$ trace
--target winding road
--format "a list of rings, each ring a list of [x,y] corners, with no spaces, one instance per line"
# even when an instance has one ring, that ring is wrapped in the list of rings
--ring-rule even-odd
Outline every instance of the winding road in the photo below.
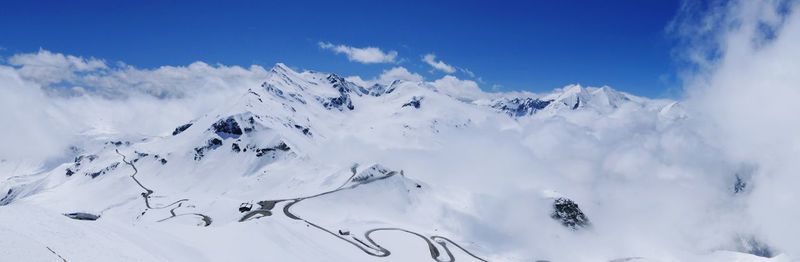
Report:
[[[367,254],[376,257],[387,257],[391,255],[391,251],[378,244],[371,236],[374,232],[387,231],[403,232],[421,238],[428,246],[428,250],[432,259],[438,262],[453,262],[457,260],[447,243],[459,249],[469,256],[480,261],[488,262],[489,261],[473,253],[449,238],[437,235],[427,236],[417,232],[402,228],[394,227],[384,227],[367,230],[363,235],[363,240],[353,235],[337,233],[292,213],[291,207],[302,201],[346,190],[350,190],[359,186],[393,177],[398,172],[392,171],[381,177],[375,179],[357,182],[352,180],[357,174],[355,165],[351,170],[353,174],[341,185],[335,189],[309,196],[303,197],[258,201],[259,209],[249,211],[240,218],[239,223],[254,219],[273,215],[273,210],[278,203],[289,202],[282,207],[284,215],[290,219],[303,221],[308,225],[316,228],[352,245]],[[172,207],[169,211],[171,216],[157,221],[162,222],[180,216],[194,215],[200,217],[207,228],[213,221],[211,217],[200,213],[192,213],[176,214],[176,210],[190,199],[180,199],[167,205],[152,207],[149,200],[154,191],[144,186],[136,177],[138,170],[132,162],[128,161],[125,155],[116,150],[121,157],[123,162],[135,170],[130,176],[145,192],[141,193],[145,201],[146,208],[143,214],[150,209],[161,209]],[[609,262],[637,260],[641,257],[629,257],[612,260]],[[50,251],[57,255],[54,251],[48,247]],[[356,182],[348,187],[350,182]],[[445,255],[441,254],[443,249]]]
[[[304,200],[318,197],[330,194],[344,190],[350,190],[362,185],[389,178],[397,174],[396,172],[392,171],[384,176],[371,180],[360,182],[347,187],[347,185],[356,175],[355,166],[352,170],[353,174],[348,180],[336,189],[309,196],[296,198],[272,200],[259,201],[260,208],[246,213],[239,221],[241,222],[272,215],[272,210],[279,202],[288,202],[283,208],[283,212],[286,217],[296,220],[300,220],[318,229],[328,233],[335,237],[347,242],[369,255],[377,257],[386,257],[391,255],[391,251],[383,247],[372,238],[370,234],[381,231],[394,231],[407,233],[418,237],[426,242],[432,259],[438,262],[452,262],[456,260],[447,244],[448,242],[453,246],[461,250],[466,254],[480,261],[489,261],[474,254],[448,238],[441,236],[433,236],[427,237],[423,234],[402,228],[390,227],[370,229],[364,233],[363,237],[366,241],[360,239],[354,236],[347,238],[330,230],[298,216],[291,212],[291,207],[296,204]],[[439,247],[445,252],[446,256],[443,257]]]
[[[126,164],[130,166],[134,171],[130,176],[136,183],[140,187],[146,192],[140,193],[144,199],[146,208],[142,214],[146,213],[149,209],[162,209],[174,206],[170,211],[171,216],[157,221],[160,222],[168,220],[178,216],[190,215],[199,216],[202,220],[204,222],[204,226],[209,226],[213,222],[212,218],[206,215],[198,213],[188,213],[184,214],[176,215],[175,210],[180,207],[181,207],[183,202],[189,201],[189,199],[181,199],[173,202],[167,205],[153,207],[150,203],[150,199],[154,191],[144,186],[136,177],[138,173],[138,169],[132,162],[128,161],[125,155],[119,152],[117,148],[116,153],[122,157],[122,161]]]

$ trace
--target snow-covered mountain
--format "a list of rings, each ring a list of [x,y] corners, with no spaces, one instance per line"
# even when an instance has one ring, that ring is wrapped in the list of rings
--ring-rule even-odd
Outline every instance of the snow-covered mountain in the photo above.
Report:
[[[680,165],[686,173],[710,171],[700,167],[716,159],[661,158],[685,150],[664,144],[664,139],[692,139],[692,134],[680,127],[688,114],[674,101],[646,99],[605,87],[567,86],[546,94],[489,94],[473,101],[453,97],[428,82],[398,81],[361,86],[335,74],[294,70],[283,64],[273,66],[260,86],[242,87],[237,98],[153,136],[85,133],[82,143],[73,147],[68,160],[31,173],[3,170],[0,192],[0,243],[2,256],[44,261],[59,258],[69,261],[221,261],[268,260],[295,261],[373,261],[386,258],[395,261],[522,261],[561,259],[604,261],[649,261],[663,252],[645,249],[620,249],[639,240],[621,238],[619,245],[577,256],[568,250],[608,239],[611,230],[625,230],[618,220],[627,209],[645,213],[653,211],[648,205],[619,205],[636,192],[600,181],[599,176],[647,185],[679,179],[678,193],[706,190],[693,186],[707,181],[668,175],[663,171]],[[776,255],[761,239],[742,229],[742,234],[701,247],[716,252],[702,259],[724,261]],[[631,223],[634,228],[673,219],[667,217]],[[639,170],[642,162],[658,163],[664,170]],[[705,202],[673,209],[701,209],[719,202]],[[719,195],[734,180],[719,179]],[[666,233],[655,228],[645,228],[643,234]],[[637,177],[638,172],[654,172],[650,178]]]

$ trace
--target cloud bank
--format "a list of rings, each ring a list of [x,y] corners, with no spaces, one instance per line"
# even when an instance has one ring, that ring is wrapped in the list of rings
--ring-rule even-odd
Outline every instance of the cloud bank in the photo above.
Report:
[[[693,65],[686,74],[687,107],[697,119],[697,129],[701,130],[706,140],[719,147],[724,154],[733,161],[755,166],[752,178],[752,191],[747,203],[745,219],[749,219],[761,236],[780,249],[795,254],[800,254],[796,239],[800,234],[800,228],[791,224],[800,218],[800,212],[795,211],[796,202],[800,197],[795,187],[800,184],[800,161],[796,160],[800,152],[800,119],[796,114],[800,109],[797,100],[800,96],[800,51],[797,47],[800,42],[800,14],[795,10],[797,1],[732,1],[720,2],[702,8],[702,15],[679,17],[686,19],[676,21],[673,27],[682,37],[688,37],[679,51],[687,62]]]

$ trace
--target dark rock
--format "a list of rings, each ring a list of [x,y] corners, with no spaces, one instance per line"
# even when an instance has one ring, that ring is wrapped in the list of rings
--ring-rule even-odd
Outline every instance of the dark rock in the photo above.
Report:
[[[247,117],[247,123],[249,124],[248,126],[243,128],[244,133],[249,133],[253,131],[254,131],[255,120],[251,115],[248,119]]]
[[[176,128],[175,129],[172,133],[173,136],[177,135],[183,132],[193,125],[193,123],[189,123],[182,125]]]
[[[87,160],[90,162],[98,158],[98,156],[96,155],[82,155],[75,158],[74,163],[76,163],[76,165],[81,165],[79,164],[85,160]]]
[[[66,176],[72,176],[75,172],[73,171],[69,168],[67,168],[66,171]]]
[[[738,194],[743,192],[745,191],[747,187],[747,183],[743,180],[741,176],[737,175],[736,174],[735,181],[733,188],[734,194]]]
[[[19,190],[15,190],[14,188],[10,188],[0,201],[0,206],[4,206],[10,204],[19,194],[20,193]]]
[[[113,145],[117,147],[124,145],[128,146],[130,145],[130,141],[109,141],[104,144],[109,144]]]
[[[564,226],[569,228],[573,230],[577,230],[583,228],[590,227],[591,223],[575,202],[569,199],[565,198],[558,198],[554,200],[553,207],[553,211],[550,217],[560,222]]]
[[[353,90],[355,85],[334,74],[331,74],[326,78],[339,93],[339,97],[324,97],[326,98],[319,97],[317,98],[322,104],[326,109],[337,109],[341,111],[345,109],[354,110],[354,107],[351,100],[349,93]]]
[[[580,97],[577,97],[577,100],[573,107],[570,109],[574,110],[578,109],[580,105]]]
[[[400,107],[413,107],[417,109],[419,109],[421,105],[421,100],[422,102],[423,97],[419,97],[415,96],[411,98],[413,99],[407,103],[404,104]]]
[[[96,172],[91,173],[87,173],[87,175],[91,176],[93,179],[99,176],[109,172],[117,168],[120,163],[121,162],[115,162],[115,163],[110,165],[103,169]]]
[[[212,129],[213,129],[215,133],[224,139],[229,138],[236,138],[242,135],[243,132],[239,125],[233,117],[227,117],[229,118],[222,119],[212,125]]]
[[[283,142],[282,142],[278,145],[273,147],[261,148],[254,150],[256,151],[256,155],[257,157],[261,157],[267,154],[267,153],[279,151],[289,151],[290,147]]]
[[[217,138],[213,138],[208,140],[206,145],[201,147],[194,148],[195,152],[194,160],[199,161],[204,157],[205,153],[209,150],[213,150],[221,146],[223,141]]]
[[[294,127],[299,130],[305,135],[310,136],[312,135],[309,128],[299,125],[295,124]]]
[[[160,159],[161,164],[164,165],[168,162],[167,160],[162,158],[163,159]]]
[[[376,177],[376,173],[380,177],[385,177],[389,175],[392,171],[382,166],[378,165],[374,165],[363,171],[359,175],[355,176],[350,180],[353,182],[364,182],[369,181]]]
[[[101,216],[88,213],[77,212],[73,213],[69,213],[63,214],[66,216],[72,219],[79,220],[94,221],[100,218],[100,217]]]
[[[759,241],[753,236],[749,236],[747,237],[739,237],[738,242],[738,251],[750,254],[761,257],[770,258],[775,257],[775,252],[769,246],[764,243]]]
[[[240,147],[237,143],[233,143],[232,146],[232,151],[235,152],[241,152],[241,148]]]
[[[545,108],[553,102],[553,100],[542,100],[531,98],[515,98],[511,99],[508,99],[495,102],[491,107],[499,110],[513,117],[519,117],[524,116],[531,115]]]

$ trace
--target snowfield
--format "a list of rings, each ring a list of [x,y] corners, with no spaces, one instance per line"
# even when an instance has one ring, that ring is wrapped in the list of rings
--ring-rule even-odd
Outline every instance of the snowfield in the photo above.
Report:
[[[546,94],[487,94],[471,100],[431,82],[398,80],[363,86],[331,73],[294,70],[282,63],[262,74],[262,83],[231,89],[213,108],[147,132],[125,132],[139,123],[128,117],[105,123],[57,108],[73,104],[77,98],[66,98],[45,111],[42,120],[74,114],[70,125],[82,130],[65,150],[43,162],[3,160],[0,189],[0,261],[245,261],[250,260],[321,261],[793,261],[783,250],[789,246],[769,242],[745,213],[755,167],[724,157],[693,128],[693,118],[680,102],[642,98],[605,87],[571,85]],[[15,74],[6,70],[4,84]]]

